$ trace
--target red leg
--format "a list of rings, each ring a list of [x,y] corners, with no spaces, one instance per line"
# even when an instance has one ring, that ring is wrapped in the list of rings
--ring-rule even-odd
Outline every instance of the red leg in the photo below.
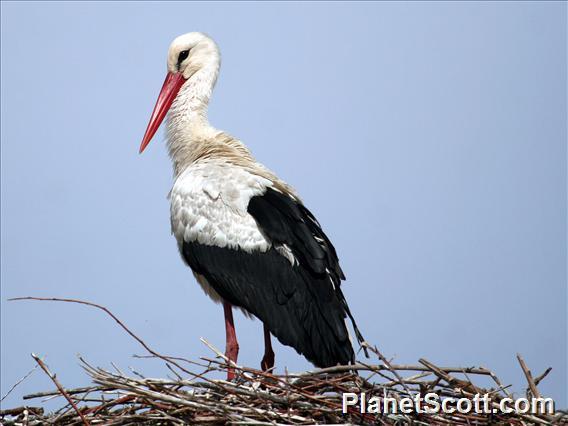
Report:
[[[271,344],[271,339],[270,332],[267,326],[264,324],[264,334],[265,352],[263,358],[261,362],[261,367],[263,371],[271,370],[274,366],[274,362],[275,356]]]
[[[226,350],[225,354],[229,360],[235,363],[237,362],[239,347],[236,336],[231,304],[225,301],[224,300],[223,304],[225,320],[226,338]],[[229,381],[235,379],[235,372],[233,367],[229,367],[227,373],[227,380]]]

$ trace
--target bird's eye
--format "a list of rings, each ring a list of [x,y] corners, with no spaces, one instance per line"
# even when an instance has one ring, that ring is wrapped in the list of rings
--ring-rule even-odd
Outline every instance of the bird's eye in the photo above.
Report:
[[[190,50],[188,49],[189,50],[184,50],[179,53],[178,60],[178,65],[179,65],[188,57]]]

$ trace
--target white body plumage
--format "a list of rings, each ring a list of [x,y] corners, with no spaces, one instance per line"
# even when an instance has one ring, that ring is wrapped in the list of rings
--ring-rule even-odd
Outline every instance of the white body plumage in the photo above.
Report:
[[[272,186],[270,181],[262,177],[254,175],[247,171],[220,161],[211,160],[196,163],[187,168],[176,180],[171,193],[171,214],[172,232],[180,245],[184,241],[189,242],[196,241],[203,244],[244,250],[248,252],[257,251],[266,251],[270,246],[270,242],[260,231],[254,219],[247,211],[249,200],[255,195],[261,195],[267,186]]]
[[[239,249],[249,253],[258,252],[265,252],[274,245],[267,236],[262,232],[254,218],[248,213],[247,208],[251,198],[264,193],[266,189],[274,187],[272,181],[242,168],[219,160],[204,160],[190,165],[177,178],[170,193],[170,201],[171,229],[181,253],[183,243],[193,242],[222,248]],[[217,302],[222,300],[203,276],[195,274],[199,283],[207,295]],[[276,250],[293,265],[296,261],[290,249],[284,244],[275,244]]]

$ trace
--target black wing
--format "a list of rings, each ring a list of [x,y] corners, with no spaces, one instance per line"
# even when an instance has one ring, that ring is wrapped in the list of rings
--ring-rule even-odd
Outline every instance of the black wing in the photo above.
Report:
[[[248,210],[264,233],[275,245],[286,244],[299,261],[294,265],[273,247],[265,252],[248,252],[241,250],[204,245],[196,242],[184,242],[182,248],[183,256],[192,269],[206,278],[209,283],[225,300],[250,312],[262,320],[282,343],[293,347],[317,366],[324,367],[351,363],[355,358],[344,319],[347,313],[352,320],[359,341],[364,341],[354,322],[340,287],[340,282],[344,277],[338,262],[336,252],[313,216],[303,205],[284,194],[268,188],[265,194],[253,197],[249,203]]]
[[[310,277],[319,279],[323,276],[329,277],[333,282],[333,287],[336,297],[341,304],[344,311],[343,317],[347,314],[351,320],[358,342],[363,343],[364,339],[356,324],[340,287],[341,283],[345,276],[340,266],[336,250],[314,216],[303,204],[280,192],[268,188],[263,195],[254,197],[249,201],[248,211],[255,219],[265,234],[274,242],[288,245],[302,266],[310,271]],[[368,351],[364,347],[365,355]]]

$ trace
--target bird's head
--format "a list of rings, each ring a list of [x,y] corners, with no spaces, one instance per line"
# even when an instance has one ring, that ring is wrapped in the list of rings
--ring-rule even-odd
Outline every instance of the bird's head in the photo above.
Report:
[[[168,58],[167,60],[168,72],[174,74],[179,73],[187,80],[198,71],[204,68],[213,67],[218,67],[220,58],[219,54],[219,50],[215,42],[205,34],[197,32],[192,32],[177,37],[171,44],[168,51]]]
[[[191,32],[177,37],[171,44],[168,50],[167,65],[167,75],[159,95],[140,147],[140,153],[146,148],[159,127],[183,85],[200,70],[208,70],[215,78],[220,62],[219,50],[215,42],[205,34],[198,32]]]

